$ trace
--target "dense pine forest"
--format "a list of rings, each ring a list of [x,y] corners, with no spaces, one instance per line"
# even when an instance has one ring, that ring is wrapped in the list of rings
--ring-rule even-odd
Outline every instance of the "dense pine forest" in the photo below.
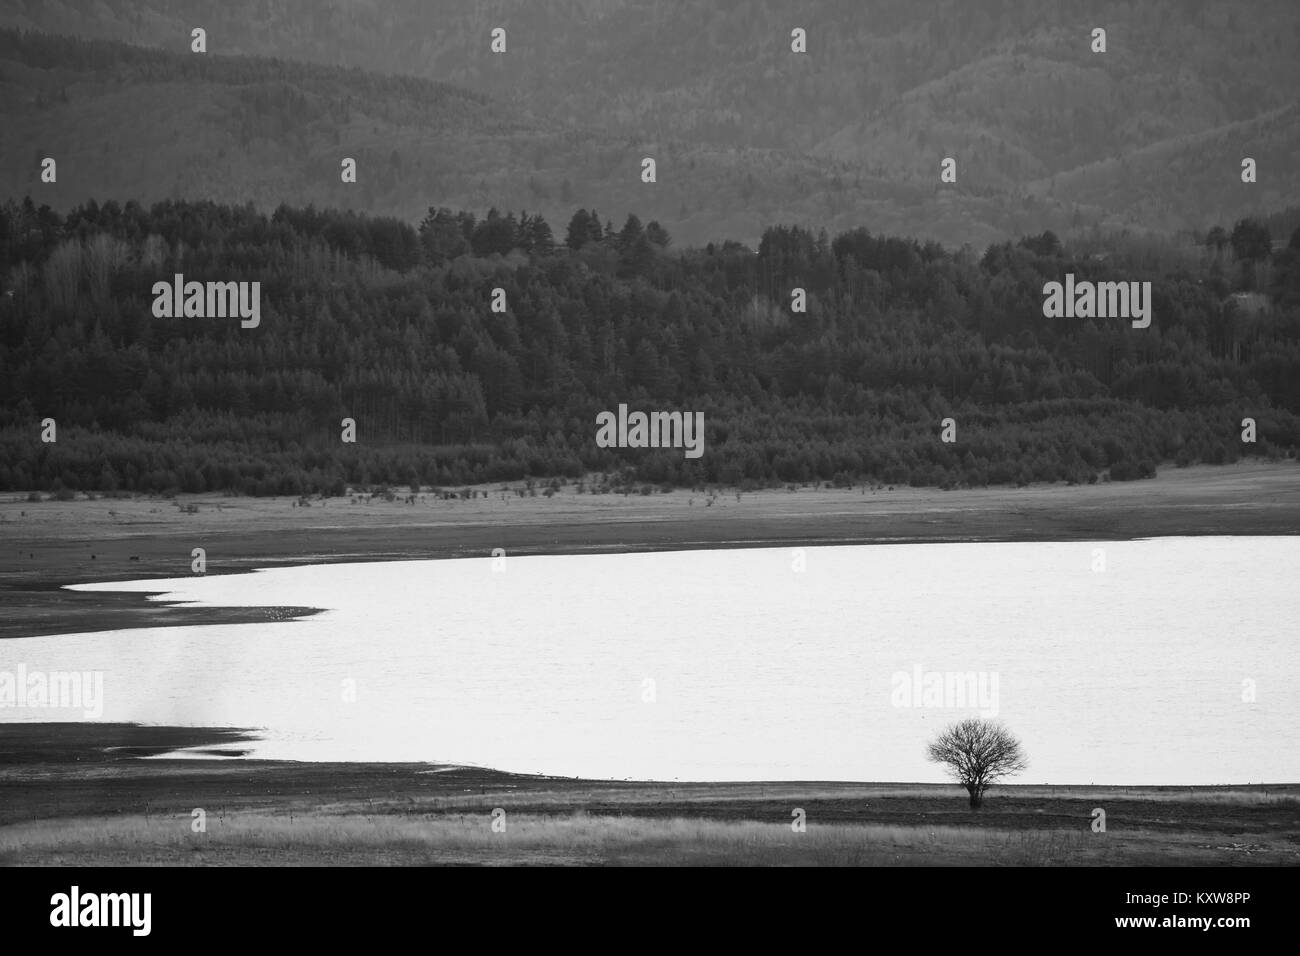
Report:
[[[680,250],[662,226],[630,216],[619,225],[588,209],[553,227],[538,215],[432,209],[420,224],[354,213],[282,206],[273,213],[208,202],[88,202],[62,215],[29,199],[0,206],[0,490],[341,495],[349,487],[459,486],[471,483],[608,476],[590,487],[899,483],[944,487],[1150,478],[1160,467],[1295,455],[1300,435],[1300,229],[1274,243],[1270,230],[1294,215],[1226,224],[1195,246],[1121,235],[1064,244],[1049,232],[975,251],[852,230],[834,236],[793,226],[767,228],[756,249],[735,242]],[[1042,285],[1068,273],[1082,280],[1152,282],[1153,323],[1136,330],[1125,320],[1044,319]],[[687,460],[680,449],[601,449],[595,444],[596,414],[623,403],[634,409],[704,412],[704,457]],[[155,318],[151,288],[176,273],[189,280],[261,282],[261,324],[248,330],[233,318]],[[356,443],[340,441],[343,418],[356,420]],[[956,420],[956,442],[939,440],[944,418]],[[1245,417],[1257,421],[1258,441],[1242,442]],[[793,289],[806,289],[807,312],[792,309]],[[45,418],[57,423],[57,441],[40,440]],[[506,313],[490,308],[497,287],[505,292]]]

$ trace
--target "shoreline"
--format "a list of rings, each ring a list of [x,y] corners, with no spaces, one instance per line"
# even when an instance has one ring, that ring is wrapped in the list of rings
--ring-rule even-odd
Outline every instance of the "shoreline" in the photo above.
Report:
[[[1079,486],[1056,485],[947,491],[909,488],[882,490],[809,488],[704,494],[685,490],[647,495],[578,495],[570,485],[551,497],[521,497],[496,485],[476,487],[476,498],[447,500],[430,493],[389,501],[357,495],[334,499],[240,498],[217,495],[29,502],[19,495],[0,497],[0,590],[7,608],[0,622],[0,639],[157,626],[283,621],[317,611],[310,608],[197,608],[150,600],[145,592],[70,592],[65,585],[189,577],[194,547],[205,548],[207,574],[247,573],[258,568],[326,563],[490,557],[498,547],[510,556],[653,552],[680,550],[892,544],[1118,540],[1179,536],[1244,535],[1300,535],[1300,461],[1170,469],[1155,479]]]
[[[598,780],[518,774],[461,765],[265,761],[224,758],[156,759],[145,756],[159,746],[237,746],[245,732],[231,729],[76,723],[0,724],[0,865],[80,864],[135,865],[286,864],[545,865],[814,864],[839,865],[1295,865],[1300,862],[1300,784],[1186,786],[998,785],[979,812],[967,810],[964,792],[956,784],[807,781],[668,782]],[[808,835],[791,840],[791,807],[807,813]],[[1097,806],[1104,807],[1112,825],[1104,838],[1091,828]],[[491,829],[500,812],[511,820],[508,840]],[[196,807],[205,814],[206,831],[191,829]]]
[[[503,769],[465,762],[270,758],[249,756],[262,731],[258,728],[200,726],[88,720],[12,722],[0,721],[0,786],[29,767],[64,768],[72,776],[92,766],[130,768],[144,777],[170,774],[237,777],[271,775],[325,777],[340,770],[408,777],[448,773],[492,781],[509,789],[537,787],[688,790],[779,790],[829,789],[879,794],[893,792],[962,793],[960,786],[951,782],[817,778],[781,778],[707,779],[589,777]],[[1205,783],[1088,783],[1006,782],[995,785],[1002,792],[1039,796],[1065,793],[1089,799],[1118,794],[1140,795],[1147,799],[1244,792],[1293,796],[1300,802],[1300,780]]]

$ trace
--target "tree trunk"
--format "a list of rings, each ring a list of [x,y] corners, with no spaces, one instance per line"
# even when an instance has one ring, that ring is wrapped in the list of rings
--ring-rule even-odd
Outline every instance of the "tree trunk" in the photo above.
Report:
[[[977,787],[972,785],[967,787],[969,795],[969,808],[975,810],[980,809],[982,802],[982,794]]]

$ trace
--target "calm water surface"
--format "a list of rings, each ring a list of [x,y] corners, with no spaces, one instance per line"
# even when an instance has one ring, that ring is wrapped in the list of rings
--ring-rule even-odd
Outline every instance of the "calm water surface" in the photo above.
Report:
[[[924,760],[924,744],[944,723],[992,709],[1023,739],[1032,763],[1020,781],[1131,785],[1300,781],[1300,537],[1198,537],[1098,543],[978,543],[807,548],[800,572],[792,549],[717,550],[650,554],[508,558],[502,571],[489,559],[318,565],[234,575],[79,586],[87,590],[165,590],[169,599],[224,605],[308,605],[330,610],[299,622],[146,629],[0,641],[0,668],[104,671],[104,720],[266,728],[253,755],[271,758],[469,763],[516,771],[618,778],[943,780],[940,770]],[[995,705],[931,698],[928,706],[904,706],[917,672],[997,675]],[[81,719],[68,711],[5,709],[2,720]],[[1096,547],[1105,548],[1105,572],[1093,571]]]

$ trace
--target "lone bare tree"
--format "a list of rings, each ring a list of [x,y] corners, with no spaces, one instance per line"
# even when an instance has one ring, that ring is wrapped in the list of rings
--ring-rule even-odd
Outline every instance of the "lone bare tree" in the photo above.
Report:
[[[1027,760],[1020,742],[999,722],[977,718],[971,718],[954,723],[928,745],[928,760],[946,765],[953,776],[968,791],[970,809],[981,808],[985,792],[997,780],[1022,771],[1027,767]]]

